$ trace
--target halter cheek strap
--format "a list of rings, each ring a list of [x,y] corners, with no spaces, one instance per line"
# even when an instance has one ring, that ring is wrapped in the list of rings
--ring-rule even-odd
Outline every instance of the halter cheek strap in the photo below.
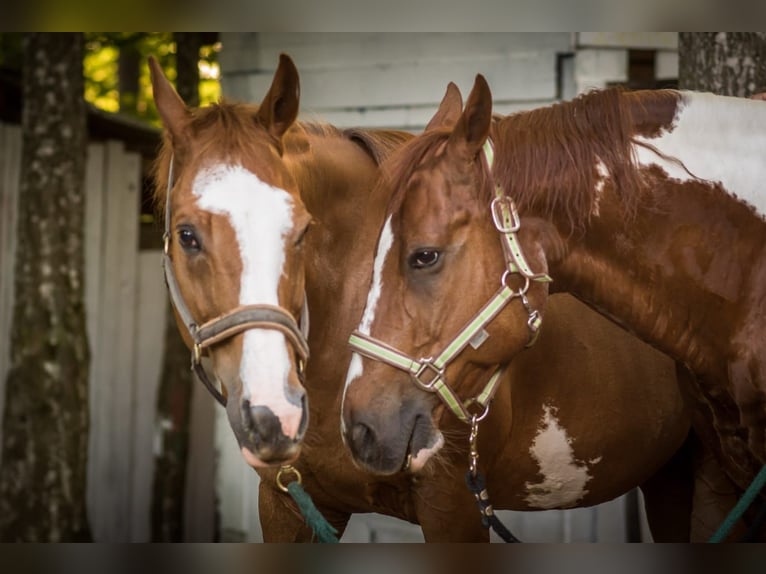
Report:
[[[170,299],[190,337],[194,343],[191,358],[191,367],[208,390],[221,405],[226,406],[226,399],[209,378],[201,363],[202,351],[247,330],[254,328],[276,330],[284,334],[295,350],[298,357],[298,375],[302,377],[305,364],[309,355],[309,349],[307,341],[308,331],[308,312],[305,294],[300,327],[290,312],[278,306],[262,304],[240,306],[200,325],[194,319],[183,297],[174,273],[169,249],[171,237],[170,227],[171,215],[170,198],[173,181],[173,159],[171,158],[169,169],[165,214],[164,245],[162,263]]]
[[[528,313],[527,326],[530,332],[530,339],[526,346],[531,346],[536,341],[542,321],[539,312],[531,307],[526,294],[532,281],[539,282],[553,281],[546,273],[533,273],[524,255],[516,234],[522,225],[513,200],[505,195],[501,187],[497,186],[490,207],[493,222],[500,235],[503,247],[506,269],[501,278],[501,287],[489,301],[458,333],[438,356],[416,359],[393,347],[358,330],[353,332],[349,339],[349,344],[353,351],[371,359],[380,361],[409,373],[414,383],[423,390],[436,393],[442,401],[460,420],[469,424],[475,424],[487,414],[490,402],[495,393],[507,365],[499,366],[490,378],[480,394],[464,402],[460,400],[454,390],[447,384],[445,369],[469,344],[477,349],[488,336],[485,328],[506,305],[518,298]],[[520,274],[524,279],[524,285],[515,291],[506,284],[510,274]],[[491,143],[488,139],[484,147],[487,162],[491,172],[494,155]],[[484,409],[480,416],[472,415],[469,409],[473,403]]]

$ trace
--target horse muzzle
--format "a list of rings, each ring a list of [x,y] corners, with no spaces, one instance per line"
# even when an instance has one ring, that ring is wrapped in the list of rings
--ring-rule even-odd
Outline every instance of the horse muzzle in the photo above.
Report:
[[[284,422],[269,407],[262,405],[251,405],[247,399],[240,401],[238,412],[233,413],[227,408],[231,425],[234,431],[243,456],[248,464],[255,468],[261,468],[289,463],[296,459],[299,455],[302,441],[308,426],[309,415],[307,401],[304,393],[301,402],[301,412],[298,424],[287,427]]]

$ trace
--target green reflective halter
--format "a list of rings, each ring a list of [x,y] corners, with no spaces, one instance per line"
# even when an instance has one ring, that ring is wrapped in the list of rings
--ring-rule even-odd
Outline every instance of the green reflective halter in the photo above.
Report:
[[[520,299],[528,314],[527,326],[530,332],[529,347],[535,342],[542,322],[539,312],[532,308],[526,296],[531,281],[550,283],[551,279],[546,273],[533,273],[523,253],[517,235],[521,225],[519,216],[513,200],[505,195],[501,187],[497,186],[490,207],[493,223],[500,234],[506,263],[500,288],[484,307],[464,326],[440,354],[434,357],[416,359],[393,347],[358,330],[353,332],[348,341],[352,350],[368,358],[383,362],[393,367],[409,373],[414,383],[423,390],[436,393],[445,405],[461,420],[469,424],[486,416],[490,402],[495,393],[507,365],[499,365],[479,395],[466,401],[461,401],[453,389],[447,384],[445,370],[448,364],[470,344],[477,349],[488,336],[485,328],[511,300]],[[524,285],[515,291],[507,285],[507,277],[511,274],[518,274],[524,277]],[[490,172],[495,154],[488,139],[483,147]],[[468,410],[474,403],[484,410],[478,418]]]

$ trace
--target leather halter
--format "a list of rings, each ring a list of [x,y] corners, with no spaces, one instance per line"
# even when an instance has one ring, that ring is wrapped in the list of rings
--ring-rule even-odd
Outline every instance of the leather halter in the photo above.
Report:
[[[171,212],[171,191],[173,184],[173,158],[171,157],[169,169],[165,213],[163,264],[164,274],[171,301],[194,344],[191,356],[191,367],[208,390],[221,405],[226,406],[226,399],[208,377],[201,363],[202,351],[247,330],[256,328],[276,330],[284,334],[291,343],[298,356],[298,375],[302,378],[305,362],[309,356],[309,349],[307,341],[308,317],[305,295],[300,328],[290,312],[281,307],[267,304],[259,304],[239,306],[200,325],[194,319],[183,298],[173,270],[169,249],[172,235],[170,230]]]
[[[377,360],[409,373],[414,383],[423,390],[436,393],[449,409],[463,422],[474,424],[486,416],[491,401],[507,365],[502,365],[497,368],[479,395],[463,402],[446,382],[445,368],[470,344],[476,350],[488,337],[485,328],[509,302],[518,298],[528,313],[527,325],[530,332],[530,339],[526,346],[531,346],[536,340],[542,320],[538,311],[532,308],[526,296],[531,281],[548,282],[553,281],[546,273],[533,273],[523,254],[517,235],[521,225],[519,216],[513,200],[505,194],[501,186],[496,186],[495,195],[490,207],[493,222],[500,235],[506,267],[501,279],[501,287],[489,301],[458,333],[438,356],[416,359],[383,342],[357,330],[349,337],[349,344],[354,351],[373,360]],[[507,277],[512,274],[520,274],[524,279],[524,285],[515,291],[507,285]],[[490,173],[495,153],[488,139],[483,147]],[[484,410],[478,414],[472,414],[469,409],[474,403]]]

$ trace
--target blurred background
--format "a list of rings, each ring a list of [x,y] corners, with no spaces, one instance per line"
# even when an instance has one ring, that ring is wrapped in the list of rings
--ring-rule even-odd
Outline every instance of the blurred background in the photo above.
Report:
[[[188,371],[189,356],[172,321],[160,267],[161,233],[151,203],[150,171],[161,133],[149,83],[147,56],[156,56],[188,105],[204,105],[225,98],[259,102],[270,85],[281,51],[293,57],[301,77],[301,119],[326,121],[339,126],[385,127],[420,132],[438,106],[448,81],[454,81],[466,97],[477,73],[485,74],[494,95],[494,112],[506,114],[569,99],[588,89],[619,85],[634,89],[678,87],[744,97],[766,89],[766,33],[580,32],[510,33],[234,33],[86,33],[56,34],[0,33],[0,413],[0,540],[191,541],[262,541],[257,511],[258,475],[242,461],[224,413]],[[651,540],[642,518],[641,497],[635,492],[594,508],[530,513],[498,513],[521,540],[544,542],[610,542]],[[380,515],[355,515],[342,540],[354,542],[422,541],[419,527]]]

